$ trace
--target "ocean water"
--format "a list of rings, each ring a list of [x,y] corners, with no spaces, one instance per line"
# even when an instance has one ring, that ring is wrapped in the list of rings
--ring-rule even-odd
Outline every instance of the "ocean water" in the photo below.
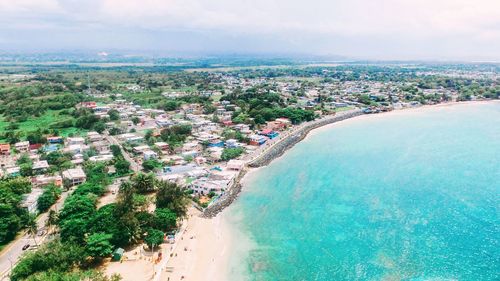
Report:
[[[231,256],[231,280],[500,280],[500,103],[486,103],[427,108],[353,119],[314,131],[311,135],[268,166],[250,174],[240,198],[228,209],[227,218],[240,234],[234,238],[234,247],[245,254]]]

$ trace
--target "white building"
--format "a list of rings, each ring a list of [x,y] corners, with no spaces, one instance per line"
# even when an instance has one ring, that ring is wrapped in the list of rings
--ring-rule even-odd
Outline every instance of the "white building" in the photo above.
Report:
[[[64,179],[69,181],[71,186],[73,186],[79,184],[80,184],[86,181],[86,176],[82,168],[80,167],[76,168],[67,170],[62,172],[62,175]]]

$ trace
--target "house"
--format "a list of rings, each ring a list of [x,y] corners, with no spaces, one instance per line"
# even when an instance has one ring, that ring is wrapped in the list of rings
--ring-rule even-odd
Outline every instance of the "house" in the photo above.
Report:
[[[30,145],[29,141],[21,141],[23,142],[19,142],[15,144],[15,149],[19,152],[27,152],[29,151],[29,147]]]
[[[223,190],[223,185],[220,184],[216,182],[211,181],[206,178],[202,178],[204,179],[197,179],[192,182],[189,186],[190,189],[194,191],[194,193],[201,195],[206,195],[211,192],[219,193],[220,194]]]
[[[5,168],[5,173],[6,175],[11,177],[15,177],[20,175],[20,167],[18,166],[15,166],[11,167]]]
[[[144,160],[158,159],[156,158],[158,158],[158,154],[155,152],[151,150],[147,150],[143,152],[143,156]]]
[[[39,188],[44,187],[50,184],[53,184],[57,186],[62,186],[62,177],[58,175],[53,176],[45,175],[38,175],[32,179],[32,182],[33,186]]]
[[[87,138],[90,142],[94,142],[101,141],[103,139],[102,135],[98,134],[100,133],[94,132],[88,132],[87,134]]]
[[[110,107],[108,106],[97,106],[93,108],[94,112],[99,113],[105,113],[109,111],[110,109]]]
[[[234,160],[230,160],[227,164],[227,168],[228,170],[239,171],[243,169],[245,164],[245,162],[241,160],[237,160],[233,159]]]
[[[197,165],[201,165],[200,166],[206,163],[207,161],[208,160],[204,157],[199,156],[194,158],[194,161]]]
[[[198,156],[200,155],[200,151],[196,150],[192,150],[188,151],[183,151],[181,155],[184,157],[193,157],[193,158]]]
[[[49,167],[49,165],[47,161],[45,160],[40,160],[42,161],[38,161],[34,163],[33,162],[32,170],[36,172],[41,172],[47,170]]]
[[[197,142],[196,141],[192,141],[192,142],[185,143],[182,147],[182,152],[195,151],[201,152],[200,151],[202,150],[202,146]]]
[[[227,141],[226,139],[225,146],[228,148],[236,148],[241,146],[236,139],[228,139]]]
[[[155,146],[163,152],[168,152],[169,148],[169,147],[168,143],[162,142],[158,142],[154,143],[154,145]]]
[[[70,145],[64,149],[64,152],[75,154],[81,154],[85,151],[89,149],[89,147],[85,145],[81,144],[72,144],[74,145]]]
[[[270,129],[265,129],[263,130],[258,134],[266,136],[271,139],[272,139],[278,136],[279,134],[277,132]]]
[[[205,195],[210,192],[214,192],[220,194],[230,188],[234,182],[235,177],[235,173],[220,172],[222,173],[212,174],[210,176],[194,180],[188,187],[196,193],[196,194]]]
[[[106,141],[96,141],[98,142],[93,142],[91,145],[94,149],[100,153],[107,152],[111,151],[110,150],[110,144]]]
[[[233,122],[230,120],[225,120],[227,121],[223,121],[222,124],[229,127],[229,126],[233,125]]]
[[[78,158],[71,160],[71,163],[75,165],[79,165],[84,163],[84,159],[82,158]]]
[[[133,148],[134,153],[141,154],[145,151],[150,150],[150,147],[147,145],[139,145],[141,146],[137,146]]]
[[[223,148],[219,147],[210,147],[212,148],[208,148],[207,150],[209,154],[208,159],[211,161],[217,161],[221,160],[222,152],[223,152]]]
[[[120,138],[126,142],[132,143],[136,142],[140,142],[144,139],[143,138],[142,136],[138,136],[134,134],[131,133],[121,134]]]
[[[35,151],[39,149],[44,145],[39,143],[37,144],[30,144],[29,146],[29,150],[31,151]]]
[[[89,161],[94,162],[104,162],[111,161],[113,159],[113,155],[109,154],[105,154],[103,155],[93,156],[89,158]]]
[[[97,106],[96,102],[90,101],[88,102],[82,102],[76,105],[76,108],[90,108],[92,109],[96,107]]]
[[[69,169],[65,171],[61,172],[64,180],[68,180],[69,184],[72,186],[79,184],[80,184],[86,181],[86,176],[82,168],[78,166],[78,168]]]
[[[250,145],[254,145],[259,146],[263,144],[267,141],[267,138],[263,136],[259,135],[252,135],[250,136],[249,137],[250,141]]]
[[[278,118],[274,120],[276,121],[275,122],[281,123],[282,124],[286,127],[288,127],[292,125],[292,122],[287,118]]]
[[[43,191],[43,189],[39,188],[33,188],[31,192],[29,194],[23,195],[23,199],[21,203],[21,207],[25,208],[31,213],[36,213],[37,211],[37,204],[38,198],[42,195]]]
[[[59,136],[54,136],[50,137],[47,137],[47,142],[50,144],[54,144],[63,143],[63,138]]]
[[[224,147],[224,142],[222,140],[218,139],[213,139],[208,142],[208,147]]]
[[[10,155],[10,144],[0,144],[0,155]]]
[[[156,118],[155,119],[156,124],[160,127],[167,127],[173,125],[173,122],[169,119],[161,116]]]
[[[81,145],[85,144],[85,139],[81,137],[68,137],[66,140],[66,145]]]

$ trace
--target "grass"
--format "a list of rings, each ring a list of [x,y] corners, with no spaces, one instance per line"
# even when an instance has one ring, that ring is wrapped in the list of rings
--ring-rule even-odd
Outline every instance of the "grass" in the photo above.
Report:
[[[52,123],[60,121],[69,117],[62,115],[64,116],[59,115],[60,110],[47,110],[42,116],[38,117],[31,117],[26,120],[22,122],[18,122],[19,127],[16,131],[24,133],[23,138],[25,137],[26,133],[34,131],[41,129],[43,130],[49,128]],[[80,135],[87,131],[73,127],[69,128],[57,129],[60,135],[66,137],[70,134],[76,135]],[[6,128],[9,124],[9,122],[5,120],[4,116],[0,116],[0,136],[8,130]]]

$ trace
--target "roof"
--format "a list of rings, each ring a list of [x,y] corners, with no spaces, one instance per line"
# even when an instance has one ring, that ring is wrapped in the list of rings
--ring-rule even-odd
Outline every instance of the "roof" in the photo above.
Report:
[[[29,146],[30,142],[29,144],[29,141],[21,141],[23,142],[19,142],[15,144],[16,147],[21,146]]]
[[[66,178],[70,179],[75,178],[85,178],[86,176],[82,168],[80,167],[76,168],[67,170],[62,172],[63,177]]]
[[[38,161],[34,163],[33,162],[33,167],[31,168],[36,169],[41,169],[48,168],[49,166],[48,162],[45,160],[40,160],[42,161]]]
[[[10,144],[0,144],[0,149],[10,149]]]

